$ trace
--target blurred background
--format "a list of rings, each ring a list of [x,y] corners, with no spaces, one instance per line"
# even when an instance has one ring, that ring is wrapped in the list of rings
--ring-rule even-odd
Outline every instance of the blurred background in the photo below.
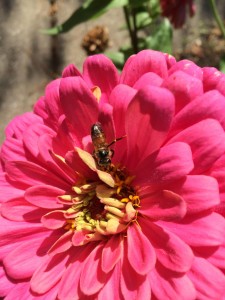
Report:
[[[4,130],[9,121],[15,116],[31,110],[34,103],[44,92],[46,84],[53,79],[59,77],[63,68],[73,62],[81,71],[84,59],[89,54],[97,52],[114,52],[119,50],[121,46],[130,43],[129,32],[124,29],[125,15],[121,7],[112,8],[98,18],[83,22],[65,33],[57,35],[42,34],[41,30],[51,28],[66,21],[76,9],[82,5],[85,1],[73,0],[41,0],[37,1],[21,0],[0,0],[0,143],[4,138]],[[225,41],[216,23],[208,0],[195,0],[195,14],[192,18],[188,17],[181,30],[172,28],[171,45],[171,52],[178,59],[189,58],[201,66],[213,66],[221,68],[225,52]],[[225,16],[225,0],[215,1],[222,20]],[[149,34],[147,25],[142,32]]]

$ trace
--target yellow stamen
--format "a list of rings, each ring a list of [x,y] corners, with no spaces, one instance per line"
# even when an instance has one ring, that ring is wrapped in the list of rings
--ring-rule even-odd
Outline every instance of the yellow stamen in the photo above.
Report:
[[[124,213],[119,209],[111,206],[107,206],[107,205],[103,208],[106,208],[104,209],[111,213],[121,218],[125,217],[124,216]]]
[[[72,196],[70,195],[61,195],[63,196],[58,196],[58,198],[66,201],[71,201],[72,200]]]
[[[104,198],[100,200],[100,202],[109,206],[111,206],[121,209],[125,208],[125,204],[121,203],[122,202],[114,198]]]
[[[82,192],[81,188],[77,186],[73,186],[72,189],[75,193],[80,194],[82,194]]]
[[[139,196],[135,195],[136,196],[132,196],[132,200],[131,200],[133,204],[133,206],[138,207],[140,207],[140,200]]]
[[[128,203],[129,202],[129,198],[122,198],[120,201],[123,203]]]
[[[91,88],[91,90],[93,94],[99,103],[101,96],[101,89],[97,86],[95,86]]]
[[[115,214],[107,213],[106,212],[106,217],[108,220],[113,219],[121,220],[120,219],[119,217],[114,215]]]

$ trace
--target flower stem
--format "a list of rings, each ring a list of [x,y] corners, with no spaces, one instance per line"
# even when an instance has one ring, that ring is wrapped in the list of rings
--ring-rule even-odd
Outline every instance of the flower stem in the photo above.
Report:
[[[134,52],[137,53],[138,51],[138,45],[137,30],[136,15],[136,13],[134,9],[132,9],[132,13],[133,27],[133,44]]]
[[[134,53],[137,53],[138,51],[137,39],[136,22],[136,18],[137,17],[133,16],[133,12],[132,11],[132,16],[133,24],[131,24],[130,14],[130,10],[128,6],[124,6],[123,8],[126,22],[130,37],[133,50]]]
[[[220,17],[215,3],[215,0],[210,0],[210,2],[214,16],[224,38],[225,38],[225,28],[223,22]]]

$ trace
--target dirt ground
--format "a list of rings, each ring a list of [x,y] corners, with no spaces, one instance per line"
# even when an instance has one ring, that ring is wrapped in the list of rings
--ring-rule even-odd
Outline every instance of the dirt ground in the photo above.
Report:
[[[196,12],[195,16],[186,23],[182,30],[175,31],[174,37],[174,41],[173,54],[176,58],[178,60],[186,58],[192,60],[197,64],[202,67],[207,66],[212,66],[218,68],[220,67],[221,59],[224,58],[225,52],[225,40],[222,35],[220,30],[218,27],[212,14],[211,8],[209,5],[209,1],[196,1]],[[217,3],[218,9],[221,16],[225,20],[225,3],[223,0],[219,0]]]
[[[107,26],[109,32],[110,46],[109,50],[113,51],[118,50],[119,46],[129,43],[129,38],[127,32],[121,29],[124,23],[124,19],[122,9],[113,9],[98,19],[81,24],[69,32],[63,35],[51,37],[40,33],[40,29],[48,28],[56,24],[60,24],[69,17],[76,7],[77,7],[83,2],[78,0],[59,0],[55,1],[57,5],[52,7],[51,1],[45,0],[34,1],[24,0],[1,0],[0,5],[0,126],[0,144],[4,139],[4,130],[9,121],[15,116],[31,110],[34,103],[44,93],[44,89],[47,83],[54,78],[60,76],[62,69],[70,63],[74,63],[78,68],[82,69],[82,64],[86,54],[81,47],[82,38],[88,31],[96,25]],[[188,58],[193,60],[201,66],[209,65],[218,67],[222,56],[225,54],[225,43],[220,34],[219,30],[215,26],[212,20],[212,15],[205,0],[196,1],[196,15],[186,23],[183,29],[174,31],[173,41],[174,55],[179,59]],[[219,0],[218,4],[221,15],[225,16],[225,1]]]

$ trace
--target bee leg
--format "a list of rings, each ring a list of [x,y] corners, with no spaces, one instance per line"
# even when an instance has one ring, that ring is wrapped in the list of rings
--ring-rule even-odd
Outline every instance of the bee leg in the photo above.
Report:
[[[110,149],[110,151],[111,155],[110,153],[111,159],[114,155],[114,150],[112,149]]]
[[[118,141],[126,137],[126,135],[123,136],[119,138],[117,138],[111,142],[108,146],[109,147]]]

